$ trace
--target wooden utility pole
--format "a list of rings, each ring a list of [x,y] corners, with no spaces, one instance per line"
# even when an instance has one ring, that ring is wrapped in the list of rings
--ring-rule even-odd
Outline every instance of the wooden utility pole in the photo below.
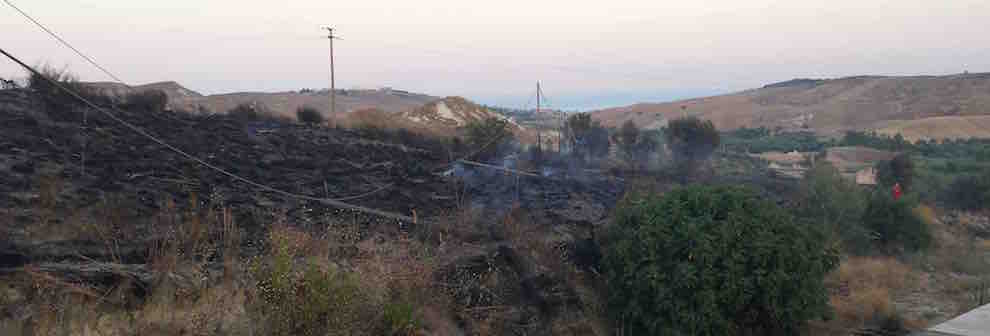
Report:
[[[540,102],[541,98],[540,96],[541,92],[540,87],[540,83],[541,82],[537,81],[536,86],[536,111],[537,117],[540,113],[541,106]],[[538,138],[539,146],[542,153],[542,138],[538,133]]]
[[[541,99],[541,94],[540,83],[541,82],[537,81],[536,86],[536,113],[539,114],[541,105],[540,103]]]
[[[327,30],[328,34],[330,59],[330,93],[329,91],[330,99],[330,114],[331,126],[335,126],[337,117],[336,114],[335,98],[336,94],[335,89],[335,79],[334,62],[333,43],[335,39],[339,39],[340,38],[334,35],[334,28],[328,26],[323,28]]]

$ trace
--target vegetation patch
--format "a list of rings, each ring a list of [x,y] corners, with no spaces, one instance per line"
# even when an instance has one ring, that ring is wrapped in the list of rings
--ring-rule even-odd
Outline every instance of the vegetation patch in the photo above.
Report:
[[[807,320],[827,316],[829,309],[823,279],[838,263],[837,250],[826,247],[821,235],[795,222],[790,215],[772,203],[760,201],[748,190],[728,187],[688,187],[670,192],[661,197],[653,196],[629,201],[619,209],[610,233],[603,264],[609,289],[608,306],[614,321],[628,334],[681,334],[706,335],[795,333]]]

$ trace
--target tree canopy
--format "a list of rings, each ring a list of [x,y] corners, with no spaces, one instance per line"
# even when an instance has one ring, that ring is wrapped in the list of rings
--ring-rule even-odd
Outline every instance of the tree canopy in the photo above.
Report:
[[[720,136],[711,121],[698,119],[697,117],[688,117],[671,120],[668,124],[666,132],[667,143],[673,155],[674,160],[682,169],[686,173],[694,170],[702,162],[708,159],[720,143]]]

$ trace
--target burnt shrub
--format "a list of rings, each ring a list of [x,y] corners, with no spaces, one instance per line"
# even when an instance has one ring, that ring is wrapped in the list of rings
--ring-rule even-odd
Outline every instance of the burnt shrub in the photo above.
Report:
[[[124,108],[137,111],[156,112],[164,111],[166,109],[168,102],[168,98],[165,92],[158,90],[146,90],[127,94],[124,100]]]
[[[67,119],[73,116],[73,109],[86,105],[79,98],[85,99],[99,106],[106,106],[113,102],[111,98],[78,81],[77,77],[65,69],[57,69],[50,66],[44,65],[38,67],[38,73],[32,72],[28,74],[27,87],[42,103],[45,110],[50,116],[62,119]]]
[[[628,164],[631,169],[645,170],[650,165],[649,159],[660,148],[660,144],[657,138],[650,132],[640,130],[631,120],[624,122],[617,133],[613,137],[619,149],[623,153]]]
[[[508,126],[508,121],[501,119],[492,117],[484,120],[468,124],[465,128],[466,137],[468,146],[475,159],[483,161],[488,161],[497,157],[500,152],[513,145],[515,141],[514,136]]]
[[[914,175],[914,164],[910,153],[900,153],[891,160],[878,163],[876,167],[878,183],[883,186],[892,186],[898,182],[901,186],[902,190],[906,193],[912,191],[912,184]]]
[[[243,121],[285,121],[278,117],[266,107],[264,105],[255,103],[251,104],[247,103],[241,103],[236,106],[227,113],[231,118]]]
[[[631,335],[794,335],[807,319],[829,316],[828,296],[823,282],[825,275],[838,265],[838,254],[834,248],[827,247],[821,233],[806,225],[797,224],[789,214],[773,203],[761,200],[751,192],[742,188],[693,186],[672,191],[664,195],[631,199],[621,206],[609,231],[602,265],[608,286],[608,310],[615,322]]]
[[[18,89],[19,85],[16,81],[12,80],[8,80],[1,77],[0,78],[0,89],[5,89],[3,90],[10,89]]]
[[[720,135],[711,121],[707,120],[702,120],[696,117],[686,117],[669,121],[665,134],[667,143],[673,155],[674,161],[681,173],[686,175],[691,173],[701,164],[706,161],[720,144]]]
[[[568,141],[576,157],[583,160],[586,156],[596,158],[603,157],[609,153],[610,146],[608,130],[598,121],[593,121],[591,117],[590,113],[578,113],[568,117],[565,130]]]
[[[315,125],[320,124],[324,122],[324,117],[319,111],[314,108],[310,106],[300,106],[296,111],[297,120],[300,122],[311,125]]]
[[[987,209],[990,205],[990,171],[977,175],[966,175],[958,177],[949,185],[947,193],[948,202],[952,207],[969,210],[976,210]]]

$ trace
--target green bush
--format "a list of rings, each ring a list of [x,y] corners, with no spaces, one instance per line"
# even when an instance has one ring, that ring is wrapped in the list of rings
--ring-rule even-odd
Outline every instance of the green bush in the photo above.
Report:
[[[863,220],[864,226],[875,234],[875,239],[885,248],[898,248],[902,247],[911,250],[918,250],[927,248],[932,244],[933,240],[928,224],[913,210],[918,202],[910,197],[906,197],[896,200],[884,189],[879,190],[871,198],[864,213]]]
[[[816,133],[804,131],[773,134],[769,129],[762,127],[760,128],[742,128],[722,133],[721,140],[727,150],[739,152],[760,153],[776,151],[781,152],[799,151],[800,152],[815,152],[823,150],[832,143],[821,141]]]
[[[632,200],[621,206],[609,231],[603,265],[608,286],[608,308],[615,322],[632,335],[680,335],[795,334],[805,321],[829,315],[829,308],[823,277],[838,264],[837,251],[826,246],[821,234],[795,223],[789,214],[774,204],[760,200],[748,190],[730,187],[695,187],[673,190],[665,195]]]
[[[352,331],[363,329],[367,298],[363,297],[359,282],[352,276],[333,269],[325,270],[314,264],[305,265],[301,272],[295,269],[293,242],[288,237],[272,235],[271,248],[267,261],[254,265],[255,288],[260,296],[248,309],[252,314],[265,327],[263,334],[272,335],[352,335]]]
[[[422,322],[417,312],[416,306],[411,302],[402,298],[397,298],[392,301],[385,303],[383,311],[383,317],[385,330],[385,334],[390,336],[413,335],[422,328]]]
[[[317,125],[323,123],[324,118],[320,112],[314,108],[309,106],[301,106],[296,110],[297,120],[300,122],[311,125]]]
[[[830,164],[823,162],[816,165],[806,172],[805,176],[800,185],[800,195],[796,202],[795,213],[802,219],[824,229],[842,243],[845,251],[859,254],[867,252],[872,248],[869,231],[864,228],[861,221],[868,200],[867,193],[861,189],[852,181],[843,177],[839,171]]]

